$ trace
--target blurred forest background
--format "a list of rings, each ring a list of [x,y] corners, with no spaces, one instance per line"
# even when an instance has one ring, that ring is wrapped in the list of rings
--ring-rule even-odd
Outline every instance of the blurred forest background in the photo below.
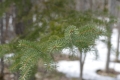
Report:
[[[71,56],[67,56],[60,54],[60,52],[63,47],[58,50],[60,51],[55,51],[54,53],[59,53],[59,54],[52,54],[52,55],[47,52],[52,47],[50,43],[60,38],[64,37],[64,32],[68,30],[70,28],[66,29],[66,28],[71,25],[75,26],[78,28],[82,26],[86,26],[86,24],[91,26],[91,24],[99,25],[103,25],[107,27],[104,27],[104,28],[107,34],[106,44],[108,49],[106,66],[105,68],[105,72],[109,74],[109,66],[111,50],[111,38],[112,30],[115,26],[114,27],[113,23],[116,23],[119,34],[120,34],[120,24],[119,20],[120,14],[120,0],[0,0],[0,44],[1,42],[0,49],[0,56],[1,60],[0,65],[0,80],[18,80],[18,78],[21,80],[82,80],[82,78],[78,79],[77,78],[73,79],[67,78],[64,74],[60,73],[55,70],[54,69],[55,66],[50,67],[52,66],[47,65],[47,67],[43,65],[46,64],[50,64],[54,61],[58,61],[64,59],[71,60]],[[116,56],[115,62],[119,62],[119,38],[120,36],[118,34],[118,42],[115,56]],[[84,66],[84,60],[82,63],[82,55],[81,53],[80,64]],[[91,44],[85,43],[85,47],[81,46],[86,49]],[[110,22],[103,21],[106,17],[110,19]],[[85,29],[88,34],[92,34],[89,30]],[[89,38],[92,36],[90,35],[87,38],[89,43]],[[75,59],[79,59],[78,57],[72,56]],[[96,35],[94,36],[105,35],[103,34],[98,34],[100,35]],[[6,58],[7,54],[8,55],[12,56]],[[100,16],[102,20],[97,19]],[[43,52],[46,54],[39,54],[37,53],[42,53]],[[74,26],[71,29],[75,30]],[[92,40],[94,41],[96,37]],[[58,45],[59,42],[55,44]],[[83,68],[84,67],[81,68],[81,72]],[[35,76],[36,74],[40,76]],[[45,47],[49,46],[49,48]],[[38,49],[42,49],[41,51]],[[84,51],[82,50],[80,49],[80,51]],[[82,44],[81,42],[80,45]]]

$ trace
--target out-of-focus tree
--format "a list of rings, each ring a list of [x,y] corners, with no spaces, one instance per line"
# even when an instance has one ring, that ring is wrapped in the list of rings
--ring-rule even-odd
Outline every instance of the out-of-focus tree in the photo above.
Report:
[[[111,37],[113,26],[114,28],[113,21],[112,24],[107,25],[110,27],[107,28],[108,32],[107,46],[108,48],[107,58],[105,71],[108,73],[109,71],[110,58],[111,52],[111,45],[112,47],[111,42]],[[119,9],[118,11],[119,4],[120,2],[117,0],[109,0],[109,9],[108,7],[109,11],[109,15],[117,19],[118,21],[119,19]],[[116,57],[115,61],[118,61],[119,53],[119,20],[117,24],[118,28],[118,33],[117,44]]]
[[[118,20],[117,26],[118,30],[118,34],[117,43],[116,56],[116,57],[115,61],[118,62],[119,60],[119,56],[120,52],[119,54],[119,48],[120,36],[120,20],[119,22],[120,16],[120,7],[119,9],[120,5],[120,1],[118,0],[116,2],[116,7],[115,7],[117,11],[117,16],[116,16]]]

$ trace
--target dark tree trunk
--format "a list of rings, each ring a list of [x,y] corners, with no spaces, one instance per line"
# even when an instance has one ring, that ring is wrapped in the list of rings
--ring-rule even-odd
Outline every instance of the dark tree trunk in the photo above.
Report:
[[[15,32],[18,36],[19,35],[23,34],[24,30],[24,26],[23,22],[19,22],[15,24]]]
[[[107,11],[108,7],[108,0],[104,0],[104,11]]]
[[[1,44],[4,44],[5,43],[4,36],[3,31],[4,33],[3,28],[3,18],[1,18],[0,21],[0,26],[1,38]],[[2,57],[1,60],[1,69],[0,76],[0,80],[4,80],[4,57]]]
[[[3,27],[3,18],[1,16],[0,21],[0,31],[1,35],[0,38],[1,44],[4,44],[4,40]],[[0,80],[4,80],[4,57],[2,57],[1,60],[1,69],[0,76]],[[1,3],[3,1],[1,0],[0,0]]]
[[[9,29],[8,31],[9,25],[9,16],[10,18],[9,12],[6,12],[6,19],[5,17],[6,21],[6,25],[5,28],[6,26],[5,35],[4,36],[5,40],[10,40],[8,39]]]
[[[80,64],[80,80],[83,80],[83,75],[84,65],[86,57],[87,54],[85,52],[83,56],[82,50],[79,49],[80,53],[80,62],[79,60]]]
[[[108,50],[107,55],[106,67],[105,72],[108,73],[109,71],[109,64],[110,60],[111,48],[111,35],[109,35],[108,38],[107,46]]]
[[[82,53],[80,51],[80,80],[82,80],[83,72],[83,68],[82,57]]]

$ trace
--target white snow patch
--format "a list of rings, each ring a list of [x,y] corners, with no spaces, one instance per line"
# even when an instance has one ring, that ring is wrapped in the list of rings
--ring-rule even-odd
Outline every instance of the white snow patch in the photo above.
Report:
[[[5,55],[6,58],[13,57],[14,55],[14,53],[10,53]]]

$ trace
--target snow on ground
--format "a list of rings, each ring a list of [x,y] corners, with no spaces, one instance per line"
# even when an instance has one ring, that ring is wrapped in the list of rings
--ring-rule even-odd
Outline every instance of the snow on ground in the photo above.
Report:
[[[115,78],[104,76],[103,76],[96,74],[96,70],[100,69],[104,69],[105,67],[106,60],[107,54],[107,48],[106,44],[102,42],[97,40],[96,43],[96,47],[98,50],[99,58],[96,60],[94,59],[95,55],[91,53],[87,54],[87,55],[84,67],[83,73],[83,77],[84,79],[95,80],[120,80],[120,75],[119,75]],[[57,69],[58,71],[63,73],[66,74],[67,77],[79,77],[79,61],[75,60],[77,61],[68,61],[62,60],[64,61],[59,61],[57,65],[58,66]],[[116,49],[117,43],[117,36],[118,34],[117,29],[113,29],[113,33],[111,39],[112,43],[112,47],[115,49]],[[115,70],[120,71],[120,64],[116,63],[112,63],[112,62],[110,64],[110,68],[114,68]],[[70,53],[69,49],[65,49],[64,48],[63,53],[70,54]],[[113,51],[112,50],[111,60],[112,60],[116,57],[114,57],[115,52]],[[100,37],[100,39],[104,39],[107,37]],[[74,52],[77,52],[77,50],[75,49],[76,51]]]

